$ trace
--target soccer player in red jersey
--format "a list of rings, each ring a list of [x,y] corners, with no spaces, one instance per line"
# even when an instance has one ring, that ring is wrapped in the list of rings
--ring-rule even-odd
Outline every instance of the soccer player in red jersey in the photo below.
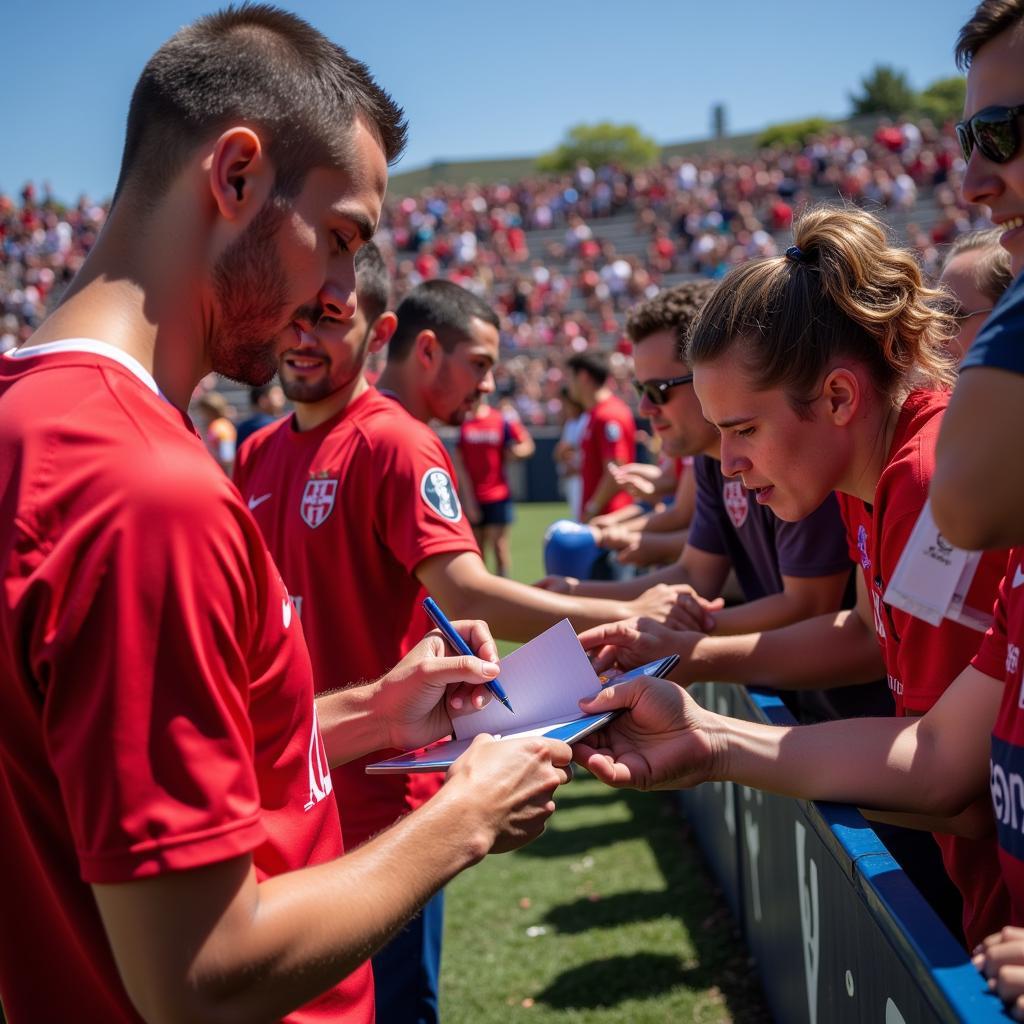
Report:
[[[620,465],[635,461],[635,423],[629,407],[609,389],[607,383],[609,372],[605,357],[597,352],[584,352],[572,356],[567,362],[570,392],[589,414],[581,442],[582,462],[582,520],[586,521],[598,515],[613,512],[630,504],[632,499],[616,482],[609,469],[609,463]]]
[[[530,458],[535,450],[535,443],[514,410],[506,411],[492,406],[483,396],[462,422],[456,456],[456,464],[463,504],[484,558],[489,550],[493,552],[496,575],[509,576],[510,558],[508,534],[514,515],[511,491],[505,469],[506,461],[511,458],[520,460]]]
[[[205,17],[178,32],[148,61],[132,98],[121,177],[106,227],[60,305],[22,349],[0,360],[0,544],[5,553],[0,618],[0,812],[9,829],[0,850],[7,890],[0,920],[0,995],[9,1021],[263,1020],[372,1022],[374,1005],[367,957],[453,875],[491,850],[518,846],[540,832],[572,751],[550,741],[478,743],[451,772],[443,793],[387,832],[345,857],[329,766],[378,747],[422,745],[450,732],[449,710],[480,696],[456,681],[479,684],[496,673],[496,651],[483,623],[460,626],[482,658],[445,658],[442,637],[433,633],[384,678],[315,699],[310,661],[293,603],[238,492],[214,465],[184,413],[196,382],[212,368],[255,385],[271,379],[280,352],[321,320],[344,323],[355,314],[353,254],[374,231],[390,162],[403,150],[403,114],[362,65],[292,14],[255,4]],[[350,679],[340,650],[335,680]]]
[[[432,419],[458,427],[483,396],[494,391],[492,368],[499,357],[498,319],[489,307],[466,289],[448,281],[432,280],[418,286],[403,299],[396,311],[398,325],[387,347],[387,361],[376,388],[401,404],[413,418],[427,425]],[[526,641],[564,617],[580,629],[614,620],[620,608],[633,608],[632,613],[684,624],[703,620],[707,604],[687,585],[657,585],[633,600],[605,600],[556,594],[489,573],[470,534],[471,544],[461,551],[432,552],[415,566],[415,577],[449,614],[461,618],[467,611],[485,620],[499,638]],[[450,491],[453,504],[435,507],[435,514],[457,523],[465,518],[450,477],[435,478],[447,497]],[[431,484],[422,484],[409,495],[438,504]]]
[[[728,274],[702,310],[688,339],[687,352],[703,413],[721,432],[722,473],[738,479],[783,520],[798,521],[835,490],[847,529],[850,556],[859,564],[857,608],[779,629],[742,636],[667,636],[668,631],[609,626],[581,637],[586,646],[612,642],[624,663],[645,654],[655,633],[660,654],[677,649],[689,662],[680,679],[759,680],[784,690],[887,676],[898,717],[917,717],[929,711],[976,654],[982,634],[963,622],[945,618],[936,627],[884,602],[885,592],[926,501],[935,457],[935,444],[956,366],[947,346],[956,322],[933,308],[913,256],[888,245],[882,225],[866,212],[822,209],[804,214],[795,224],[795,244],[785,256],[751,261]],[[948,873],[963,895],[965,935],[973,943],[1007,918],[1008,902],[999,872],[989,808],[980,802],[965,821],[936,823],[934,830]],[[965,603],[983,615],[991,609],[1006,560],[1005,551],[983,555]],[[885,759],[875,742],[866,747],[852,740],[842,748],[864,764],[861,779]],[[781,790],[823,797],[827,790],[817,784],[826,773],[804,762],[799,769],[807,790]],[[879,720],[862,719],[841,727],[870,732]],[[862,799],[867,807],[894,807],[873,793]],[[845,792],[856,792],[856,774]]]

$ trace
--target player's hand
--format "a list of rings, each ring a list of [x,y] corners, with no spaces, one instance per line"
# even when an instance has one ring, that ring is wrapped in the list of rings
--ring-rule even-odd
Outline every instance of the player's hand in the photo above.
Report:
[[[715,717],[698,706],[681,687],[662,679],[643,677],[618,685],[613,682],[591,698],[579,703],[585,714],[596,714],[615,709],[626,709],[603,728],[580,741],[575,747],[574,760],[609,786],[648,790],[690,787],[714,778],[715,767],[720,759],[716,731],[708,727]]]
[[[714,628],[715,622],[713,613],[724,606],[724,601],[721,597],[711,600],[701,597],[689,584],[656,584],[628,604],[633,615],[649,617],[678,629],[707,632]]]
[[[533,584],[536,587],[560,594],[570,594],[574,593],[580,582],[577,578],[565,576],[553,575],[549,575]]]
[[[1002,931],[989,936],[975,949],[972,959],[975,966],[988,980],[988,985],[1007,1005],[1013,1020],[1024,1021],[1024,928],[1007,926]]]
[[[644,501],[654,495],[656,488],[656,483],[662,475],[662,470],[653,465],[638,463],[631,463],[621,466],[617,466],[611,470],[613,478],[620,488],[625,490],[636,500]]]
[[[571,779],[572,749],[565,743],[537,736],[497,740],[490,736],[479,735],[449,769],[443,793],[466,802],[468,814],[478,814],[492,854],[519,848],[534,840],[543,832],[547,820],[555,809],[553,795],[557,787]]]
[[[599,547],[617,551],[621,550],[631,544],[639,532],[631,529],[624,525],[615,523],[598,527],[592,519],[590,526],[594,529],[595,542]]]
[[[591,656],[594,670],[600,674],[614,668],[627,671],[662,657],[674,654],[680,655],[680,662],[670,675],[674,680],[690,682],[695,680],[688,678],[689,658],[695,644],[705,635],[697,632],[676,630],[647,617],[634,617],[592,628],[579,633],[579,642]]]
[[[486,623],[478,620],[459,620],[451,624],[478,656],[452,655],[450,648],[440,631],[431,631],[388,673],[377,682],[378,692],[374,707],[379,713],[387,733],[387,746],[410,749],[426,745],[451,734],[451,719],[486,706],[492,696],[483,684],[499,676],[498,651]]]

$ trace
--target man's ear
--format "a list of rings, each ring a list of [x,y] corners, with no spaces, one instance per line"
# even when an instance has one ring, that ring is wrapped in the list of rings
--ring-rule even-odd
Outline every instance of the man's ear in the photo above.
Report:
[[[378,316],[371,326],[370,331],[369,352],[378,352],[386,346],[395,332],[398,324],[397,317],[393,312],[386,312]]]
[[[822,397],[825,404],[826,416],[835,426],[846,426],[851,422],[859,409],[862,398],[861,380],[853,370],[846,367],[837,367],[826,375],[822,385]]]
[[[220,135],[204,165],[209,187],[220,216],[228,221],[244,220],[261,208],[269,195],[273,184],[274,172],[260,138],[252,129],[242,126],[234,126]]]
[[[425,368],[433,368],[438,361],[441,349],[439,341],[433,330],[426,329],[419,332],[415,339],[413,348],[418,363]]]

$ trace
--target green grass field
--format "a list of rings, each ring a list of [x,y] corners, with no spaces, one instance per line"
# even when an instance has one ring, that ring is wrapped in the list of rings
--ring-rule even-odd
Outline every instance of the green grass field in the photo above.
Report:
[[[448,886],[441,1016],[449,1024],[485,1024],[518,1020],[547,1024],[645,1024],[685,1022],[750,1024],[770,1020],[734,923],[668,795],[612,791],[583,776],[557,794],[559,808],[542,839],[518,853],[489,858]],[[520,505],[513,535],[513,576],[529,583],[542,576],[541,540],[546,525],[566,512],[561,505]]]

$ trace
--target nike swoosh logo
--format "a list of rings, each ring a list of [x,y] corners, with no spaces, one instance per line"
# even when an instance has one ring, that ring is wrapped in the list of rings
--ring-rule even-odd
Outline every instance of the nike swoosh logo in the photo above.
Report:
[[[1024,571],[1023,573],[1021,563],[1017,565],[1012,585],[1013,589],[1024,583]]]
[[[272,496],[272,492],[270,492],[257,497],[250,497],[248,501],[248,507],[250,511],[254,509],[266,501]]]

